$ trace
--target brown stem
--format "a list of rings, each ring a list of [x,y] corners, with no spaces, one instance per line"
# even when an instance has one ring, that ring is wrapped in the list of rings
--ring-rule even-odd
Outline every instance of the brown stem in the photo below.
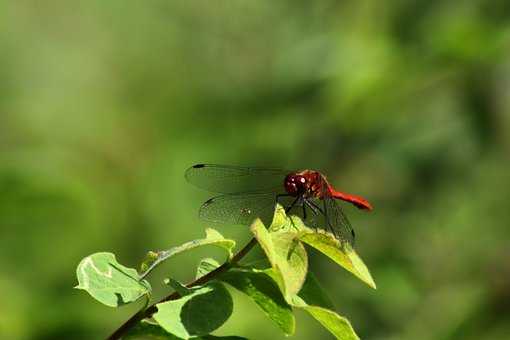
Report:
[[[158,311],[156,305],[163,302],[177,299],[181,296],[176,291],[146,308],[139,311],[130,318],[107,338],[107,340],[118,340],[129,330],[145,318],[151,317],[151,316]],[[212,279],[225,272],[244,257],[253,247],[257,242],[255,238],[252,238],[239,252],[235,254],[231,261],[223,263],[222,265],[205,275],[185,285],[189,288],[206,283]]]

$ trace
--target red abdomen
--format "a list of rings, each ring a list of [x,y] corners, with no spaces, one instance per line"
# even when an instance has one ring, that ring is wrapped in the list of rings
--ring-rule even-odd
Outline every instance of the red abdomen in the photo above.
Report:
[[[344,193],[337,191],[332,188],[330,188],[330,193],[334,198],[343,200],[352,204],[356,206],[357,208],[365,210],[372,210],[372,206],[371,205],[368,201],[361,197],[354,195]]]

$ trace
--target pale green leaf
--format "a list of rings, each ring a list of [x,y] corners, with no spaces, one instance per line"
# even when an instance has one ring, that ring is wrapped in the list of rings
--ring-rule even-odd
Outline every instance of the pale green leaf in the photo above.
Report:
[[[286,215],[285,209],[279,204],[276,204],[273,220],[268,230],[271,232],[277,232],[277,231],[281,232],[285,231],[292,232],[296,232],[301,230],[308,229],[307,228],[300,217],[295,215]]]
[[[200,262],[197,268],[197,271],[195,279],[197,279],[205,275],[219,267],[220,265],[215,259],[211,258],[205,258],[200,261]]]
[[[157,304],[158,312],[153,315],[154,319],[167,331],[182,339],[187,339],[197,336],[206,335],[220,327],[231,315],[233,306],[231,295],[221,283],[213,281],[206,285],[192,288],[190,293],[178,299]]]
[[[300,240],[304,242],[323,253],[335,262],[356,276],[371,287],[375,289],[376,285],[371,275],[366,266],[351,246],[347,243],[341,243],[330,234],[329,233],[321,232],[302,231],[299,236]]]
[[[149,268],[155,263],[162,254],[161,253],[163,252],[148,251],[143,261],[140,266],[140,272],[142,273],[146,273]]]
[[[269,232],[258,218],[251,226],[251,231],[254,234],[276,273],[279,277],[276,281],[283,284],[283,291],[285,296],[289,297],[298,293],[305,279],[308,266],[308,260],[306,252],[301,242],[299,241],[297,232],[286,231],[286,230],[281,231]]]
[[[287,297],[288,303],[293,307],[303,309],[318,321],[338,339],[344,340],[359,339],[352,327],[347,319],[341,316],[334,311],[332,302],[317,281],[312,273],[308,273],[307,278],[299,295]],[[263,272],[272,278],[277,277],[274,269],[268,269]]]
[[[339,315],[335,312],[328,309],[316,306],[304,306],[300,308],[302,308],[315,318],[318,321],[331,333],[338,339],[345,340],[359,340],[359,338],[352,327],[349,321],[345,318]]]
[[[75,288],[85,290],[93,297],[100,302],[108,306],[115,307],[135,301],[145,295],[150,293],[151,289],[150,284],[144,280],[140,280],[139,275],[135,269],[123,266],[117,262],[114,254],[105,252],[93,254],[83,259],[77,267],[77,274],[78,284]]]
[[[193,339],[204,340],[248,340],[247,338],[236,336],[216,336],[212,335],[208,334],[210,335],[206,335]]]
[[[193,288],[189,288],[185,285],[176,280],[172,278],[168,278],[164,280],[164,283],[172,287],[179,295],[183,296],[191,294],[194,291]]]
[[[208,245],[212,245],[217,246],[226,250],[228,254],[229,260],[233,255],[233,250],[236,244],[234,240],[226,239],[217,231],[211,228],[206,228],[206,237],[203,239],[199,239],[187,242],[183,244],[164,251],[153,252],[149,252],[142,265],[144,274],[141,276],[144,277],[157,266],[166,260],[177,255],[189,250]]]
[[[219,279],[229,284],[249,296],[264,312],[270,319],[274,321],[285,334],[290,335],[294,333],[295,327],[295,319],[291,308],[286,302],[278,286],[272,278],[264,272],[252,269],[234,269],[220,275]]]
[[[289,231],[294,227],[292,221],[290,217],[286,215],[285,210],[280,204],[277,204],[275,208],[273,219],[271,224],[269,228],[268,228],[271,232],[276,231]],[[298,224],[303,224],[299,218],[295,220]],[[294,226],[299,228],[299,225]]]
[[[346,340],[355,339],[359,339],[350,323],[346,318],[339,315],[334,311],[333,303],[316,278],[313,274],[309,272],[307,278],[299,295],[293,298],[293,306],[303,309],[306,311],[319,322],[338,339]]]
[[[371,275],[366,266],[351,246],[346,242],[341,242],[335,238],[332,234],[324,231],[320,231],[307,227],[298,216],[287,216],[284,209],[279,205],[276,206],[273,222],[269,229],[272,231],[283,231],[300,230],[300,240],[315,248],[330,258],[335,262],[349,271],[371,287],[375,289],[376,285]]]

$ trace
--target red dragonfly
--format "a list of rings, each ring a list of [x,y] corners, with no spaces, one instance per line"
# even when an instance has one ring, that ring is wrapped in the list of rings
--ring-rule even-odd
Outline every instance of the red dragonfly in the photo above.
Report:
[[[350,223],[336,200],[346,201],[363,210],[372,210],[370,203],[361,197],[337,191],[331,186],[324,175],[314,170],[288,171],[275,168],[248,167],[208,164],[197,164],[186,170],[185,177],[188,182],[202,189],[221,194],[206,201],[200,208],[199,215],[203,220],[218,223],[250,225],[256,217],[260,217],[263,221],[271,221],[276,203],[280,203],[285,208],[286,212],[299,215],[306,221],[307,225],[329,230],[340,242],[354,243],[355,235]]]

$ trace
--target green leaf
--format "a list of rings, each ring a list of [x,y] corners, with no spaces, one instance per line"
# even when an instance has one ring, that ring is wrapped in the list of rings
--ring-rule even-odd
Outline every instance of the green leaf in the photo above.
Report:
[[[334,236],[324,232],[317,232],[305,226],[299,217],[293,216],[287,217],[284,210],[277,205],[272,225],[267,231],[259,220],[255,221],[251,229],[272,265],[271,269],[263,271],[276,282],[284,293],[286,301],[292,306],[303,309],[310,314],[338,339],[359,339],[348,320],[332,310],[332,303],[313,275],[308,273],[306,282],[301,281],[299,286],[301,290],[298,296],[296,289],[296,276],[304,280],[304,275],[300,277],[301,272],[299,269],[305,268],[304,272],[306,276],[306,266],[303,266],[304,260],[299,266],[299,261],[292,262],[292,251],[302,245],[301,240],[319,250],[350,271],[375,289],[375,284],[366,267],[351,247],[346,243],[339,242]],[[306,260],[306,253],[303,249],[303,253]]]
[[[236,244],[234,240],[226,239],[217,231],[211,228],[206,228],[206,237],[203,239],[199,239],[187,242],[183,244],[164,251],[153,252],[153,251],[148,252],[145,260],[143,261],[142,266],[143,271],[142,278],[144,277],[157,266],[167,259],[189,250],[199,247],[210,245],[221,247],[227,251],[229,259],[231,259],[233,255],[233,250]]]
[[[359,339],[347,318],[341,316],[331,309],[315,305],[309,305],[303,297],[295,295],[292,299],[292,307],[301,308],[307,312],[318,321],[331,333],[338,339],[346,340],[355,339]]]
[[[143,320],[134,327],[129,330],[127,334],[122,337],[122,339],[129,340],[180,340],[181,338],[175,336],[169,333],[157,324],[150,322],[146,320]],[[192,338],[198,340],[247,340],[246,338],[235,336],[214,336],[209,334],[202,336]]]
[[[376,289],[376,285],[366,266],[361,259],[348,243],[341,243],[330,234],[321,232],[303,231],[300,235],[300,240],[304,242],[323,253],[335,262],[356,276],[372,288]]]
[[[312,273],[308,273],[307,277],[302,289],[298,295],[287,297],[287,302],[293,307],[299,308],[306,311],[319,322],[338,339],[359,339],[348,320],[333,311],[333,304]],[[275,273],[275,269],[269,269],[264,271],[269,277],[278,277]]]
[[[222,283],[212,281],[206,285],[192,288],[189,294],[184,296],[179,299],[157,304],[158,312],[154,314],[153,318],[167,331],[178,337],[185,339],[196,336],[206,335],[220,327],[230,316],[233,308],[233,304],[231,296]]]
[[[272,267],[275,271],[277,283],[281,284],[285,297],[293,296],[299,292],[305,279],[308,266],[308,260],[305,248],[298,238],[297,232],[285,231],[276,231],[270,233],[258,218],[251,226],[251,231],[255,236],[270,262]],[[271,230],[280,226],[273,224]]]
[[[179,340],[179,338],[169,333],[160,326],[156,324],[143,320],[134,327],[129,330],[127,334],[122,337],[122,339],[129,340]]]
[[[143,273],[147,272],[147,271],[151,266],[151,265],[155,263],[161,255],[161,252],[149,251],[148,251],[143,261],[140,266],[140,272]]]
[[[318,281],[316,277],[313,273],[309,271],[303,286],[298,295],[300,297],[309,305],[313,305],[322,307],[330,309],[334,309],[334,304],[329,296],[323,288]]]
[[[193,288],[189,288],[187,287],[183,284],[178,281],[171,278],[168,278],[164,280],[164,283],[172,287],[179,295],[184,296],[191,294],[193,292]]]
[[[316,278],[310,271],[299,295],[293,298],[293,306],[299,308],[303,309],[306,311],[319,322],[338,339],[346,340],[347,339],[359,339],[350,323],[346,318],[339,315],[333,310],[334,308],[333,303]]]
[[[359,340],[359,338],[356,334],[349,321],[345,318],[339,315],[335,312],[328,309],[316,306],[304,306],[300,308],[302,308],[310,314],[338,339],[345,340]]]
[[[304,225],[301,219],[297,216],[289,216],[285,213],[285,209],[279,204],[276,204],[275,210],[272,222],[270,227],[268,228],[271,232],[276,231],[297,231],[303,229]]]
[[[270,319],[274,321],[283,332],[287,335],[293,334],[295,330],[295,319],[291,308],[286,302],[276,282],[268,275],[264,272],[252,269],[233,269],[223,274],[218,278],[249,296],[264,312]]]
[[[150,284],[144,280],[140,280],[139,275],[135,269],[123,266],[117,262],[114,254],[105,252],[99,252],[91,255],[83,259],[77,267],[77,273],[78,285],[74,288],[86,290],[93,298],[108,306],[115,307],[135,301],[141,297],[150,293],[151,289]]]
[[[194,339],[212,340],[248,340],[247,338],[236,336],[215,336],[208,334],[210,335],[205,335],[201,337]]]
[[[339,241],[331,234],[325,231],[318,232],[314,229],[307,227],[298,216],[287,216],[284,209],[279,205],[276,206],[273,222],[269,230],[285,231],[299,230],[299,236],[300,240],[315,248],[330,258],[335,262],[349,271],[371,287],[376,289],[376,285],[366,266],[349,243]]]
[[[198,268],[197,266],[197,271],[195,279],[197,279],[205,275],[219,267],[220,265],[215,259],[211,258],[205,258],[200,261]]]
[[[294,333],[295,327],[295,319],[291,308],[286,302],[276,282],[268,275],[262,271],[250,268],[237,269],[232,269],[220,275],[218,279],[229,284],[235,288],[249,296],[264,312],[270,319],[272,319],[285,334],[290,335]],[[197,278],[202,276],[217,268],[220,265],[214,259],[208,258],[204,258],[200,263],[197,269]]]

